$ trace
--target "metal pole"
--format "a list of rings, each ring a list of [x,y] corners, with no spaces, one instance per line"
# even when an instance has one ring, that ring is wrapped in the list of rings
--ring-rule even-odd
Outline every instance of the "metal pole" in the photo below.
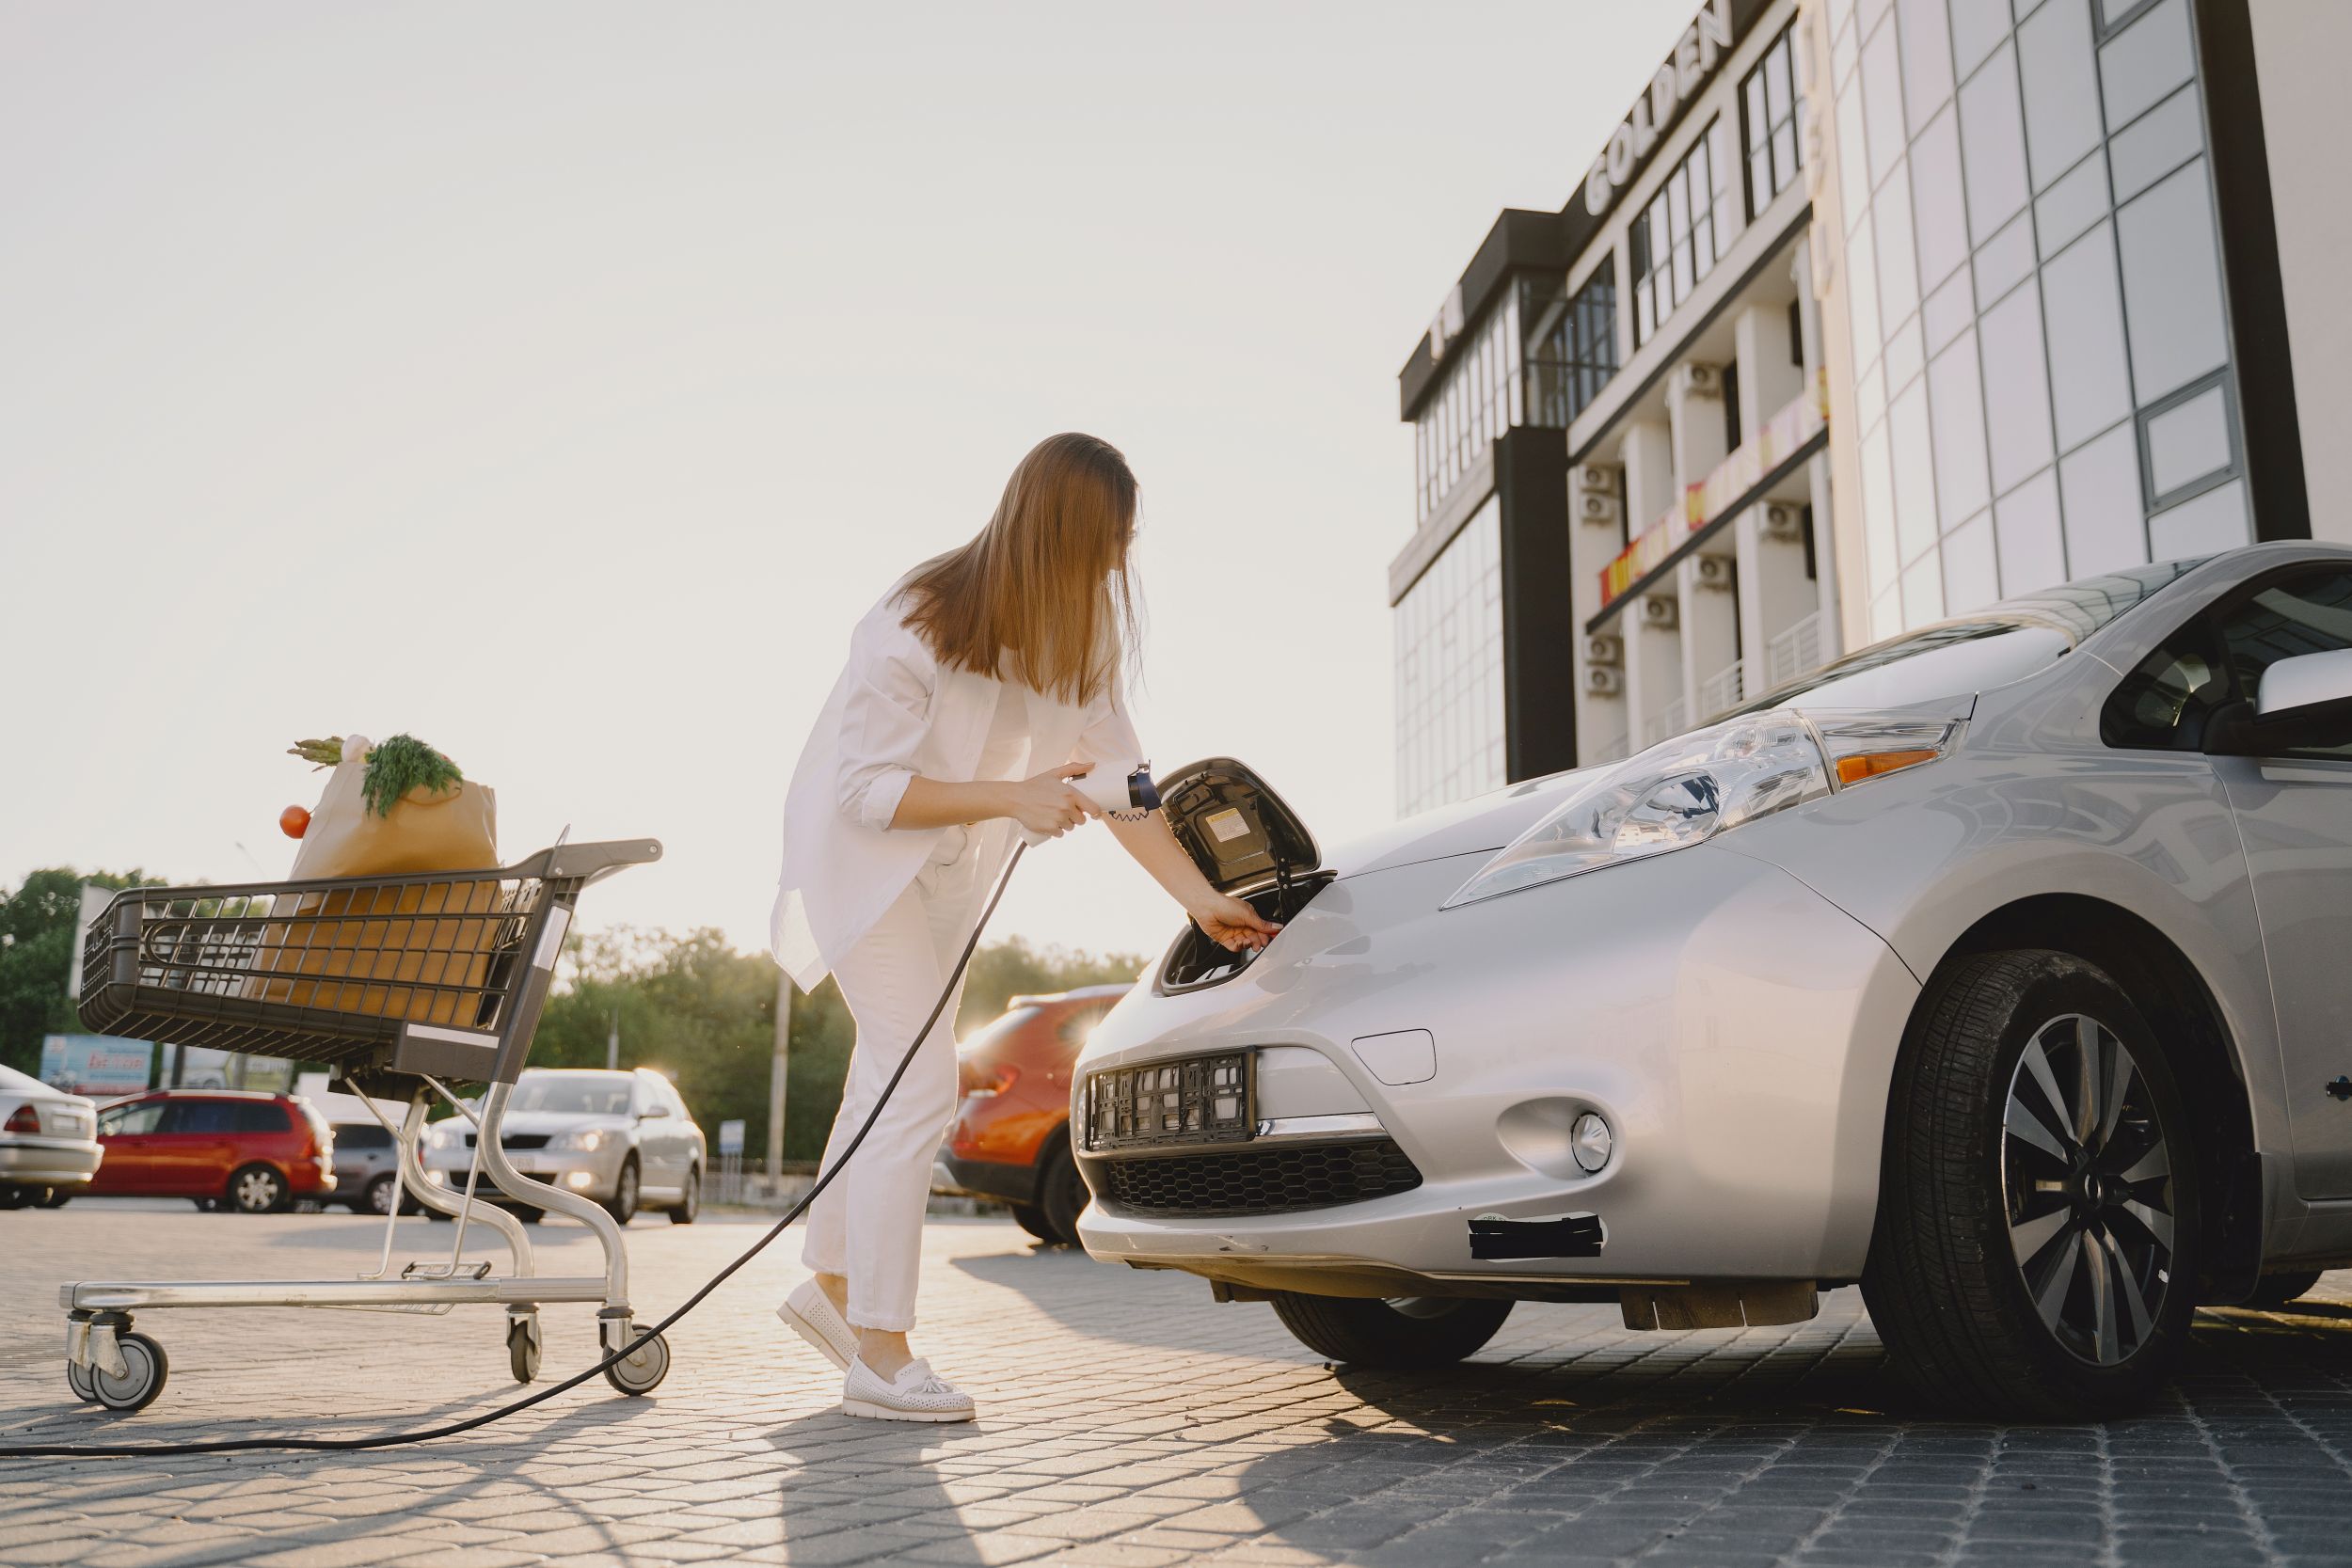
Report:
[[[787,1066],[791,1009],[794,986],[790,977],[779,969],[769,1101],[765,1169],[771,1181],[780,1180],[786,1121]]]
[[[609,1070],[617,1070],[619,1066],[619,1053],[620,1036],[617,999],[612,1006],[610,1027],[608,1038],[608,1056],[607,1067]]]

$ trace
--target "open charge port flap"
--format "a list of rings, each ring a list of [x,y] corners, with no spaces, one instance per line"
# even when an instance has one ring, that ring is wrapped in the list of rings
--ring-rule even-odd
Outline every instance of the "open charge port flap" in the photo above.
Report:
[[[1488,1260],[1599,1257],[1606,1240],[1600,1217],[1593,1213],[1576,1213],[1551,1219],[1514,1220],[1492,1214],[1477,1216],[1468,1223],[1472,1259]]]

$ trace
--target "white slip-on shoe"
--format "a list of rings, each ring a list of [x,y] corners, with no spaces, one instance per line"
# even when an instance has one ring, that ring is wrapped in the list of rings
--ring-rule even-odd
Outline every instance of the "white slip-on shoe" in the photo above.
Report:
[[[813,1277],[796,1288],[776,1309],[780,1320],[839,1369],[848,1370],[856,1353],[857,1336]]]
[[[870,1418],[923,1422],[960,1422],[973,1419],[977,1410],[971,1397],[937,1376],[925,1359],[913,1360],[893,1379],[886,1380],[854,1357],[847,1371],[841,1408],[845,1414]]]

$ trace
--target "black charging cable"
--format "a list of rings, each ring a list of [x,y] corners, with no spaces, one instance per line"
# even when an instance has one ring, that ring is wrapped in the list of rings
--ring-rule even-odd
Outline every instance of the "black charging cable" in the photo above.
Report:
[[[820,1173],[809,1191],[758,1240],[659,1323],[642,1332],[625,1347],[564,1381],[492,1410],[463,1419],[418,1431],[352,1438],[263,1437],[172,1444],[29,1445],[0,1447],[0,1459],[82,1458],[189,1455],[262,1450],[353,1451],[421,1443],[461,1434],[506,1418],[566,1392],[602,1373],[676,1323],[771,1243],[812,1205],[861,1146],[947,1006],[976,950],[979,940],[1026,847],[1016,841],[1009,859],[928,1018],[908,1047],[869,1115],[835,1162]]]

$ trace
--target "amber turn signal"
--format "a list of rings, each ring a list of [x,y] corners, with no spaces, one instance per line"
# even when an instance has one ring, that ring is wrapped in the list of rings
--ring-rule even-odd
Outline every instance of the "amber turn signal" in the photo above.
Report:
[[[1856,754],[1838,757],[1836,766],[1840,785],[1849,785],[1933,760],[1942,753],[1936,749],[1914,749]]]

